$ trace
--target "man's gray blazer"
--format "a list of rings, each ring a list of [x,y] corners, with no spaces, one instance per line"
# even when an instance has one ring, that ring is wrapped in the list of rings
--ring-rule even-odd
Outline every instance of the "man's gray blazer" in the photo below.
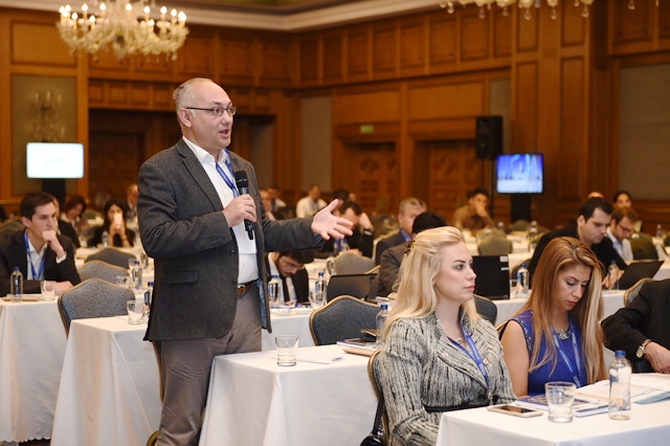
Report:
[[[142,243],[148,255],[155,259],[155,285],[149,324],[145,340],[175,340],[217,338],[226,335],[232,326],[237,306],[238,249],[233,233],[222,213],[223,206],[215,189],[197,157],[182,139],[176,145],[157,154],[143,164],[139,172],[139,190],[138,217]],[[234,171],[245,170],[249,179],[249,192],[256,204],[256,214],[263,219],[254,224],[259,275],[261,318],[263,327],[270,330],[269,309],[265,296],[267,278],[263,256],[265,251],[285,251],[302,248],[312,248],[318,245],[311,230],[312,219],[301,219],[282,221],[266,221],[253,165],[231,152],[232,163]]]

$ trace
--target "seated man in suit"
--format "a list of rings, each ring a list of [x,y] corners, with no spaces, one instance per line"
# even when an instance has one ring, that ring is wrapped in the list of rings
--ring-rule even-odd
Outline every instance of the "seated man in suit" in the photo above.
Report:
[[[603,269],[604,285],[609,288],[621,275],[628,266],[614,248],[612,242],[606,235],[606,231],[611,219],[612,207],[605,199],[594,197],[586,200],[579,211],[579,215],[574,223],[566,227],[554,230],[542,236],[535,249],[528,267],[531,277],[535,270],[544,249],[550,241],[557,237],[566,236],[575,238],[586,244],[596,255],[600,261]],[[607,275],[607,269],[612,261],[616,263],[620,271],[619,277],[611,278]]]
[[[266,266],[269,276],[278,275],[282,285],[279,290],[280,301],[288,303],[309,303],[309,281],[308,274],[303,265],[314,261],[314,254],[310,251],[287,251],[285,252],[272,252],[265,255]]]
[[[626,261],[633,261],[633,254],[629,238],[635,230],[635,226],[638,219],[637,215],[632,208],[616,208],[612,214],[612,219],[607,230],[607,236],[612,242],[615,249],[621,258]]]
[[[380,262],[378,296],[386,296],[397,289],[396,281],[401,263],[406,251],[406,242],[402,244],[392,247],[384,251]],[[427,211],[418,215],[414,220],[412,227],[412,237],[414,237],[419,233],[424,230],[438,227],[447,226],[446,221],[434,212]]]
[[[638,372],[652,372],[670,374],[670,329],[668,325],[670,318],[670,279],[658,281],[649,281],[643,284],[638,294],[628,307],[622,308],[602,321],[603,332],[605,337],[604,345],[611,350],[624,350]]]
[[[489,194],[487,190],[482,188],[477,188],[468,192],[467,197],[468,201],[466,205],[458,208],[454,213],[452,219],[452,224],[461,230],[470,230],[473,235],[483,229],[495,226],[488,212],[487,208],[489,200]]]
[[[23,293],[28,294],[41,293],[40,280],[57,281],[55,290],[58,294],[81,282],[75,263],[74,246],[69,238],[57,234],[58,224],[58,209],[55,197],[43,191],[25,194],[20,204],[20,210],[25,228],[4,235],[0,241],[0,294],[7,295],[10,290],[10,276],[17,265],[24,277]]]
[[[317,253],[315,253],[317,257],[326,258],[332,253],[336,255],[344,251],[352,251],[367,257],[372,258],[373,245],[374,239],[374,228],[368,216],[362,209],[359,204],[351,201],[346,201],[337,208],[333,213],[335,216],[343,218],[351,222],[354,226],[352,235],[340,240],[331,239],[324,242],[323,248]]]
[[[399,211],[397,218],[400,228],[398,232],[391,235],[378,241],[375,250],[375,260],[376,264],[380,264],[382,254],[389,248],[403,244],[412,240],[412,226],[415,218],[420,214],[426,211],[426,203],[416,198],[410,197],[401,201],[399,205]]]

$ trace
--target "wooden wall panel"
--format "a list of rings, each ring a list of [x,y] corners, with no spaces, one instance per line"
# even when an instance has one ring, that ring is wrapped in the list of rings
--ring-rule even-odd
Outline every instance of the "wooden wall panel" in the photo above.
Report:
[[[539,79],[538,64],[535,62],[519,63],[513,75],[513,110],[512,114],[515,118],[513,130],[513,136],[512,140],[516,150],[520,152],[536,152],[538,148],[537,145],[537,132],[539,108],[537,94],[539,87]]]
[[[483,19],[479,17],[478,8],[470,8],[460,15],[461,21],[460,56],[461,60],[465,61],[480,60],[487,58],[489,54],[489,40],[490,20],[490,15]]]
[[[45,66],[53,66],[74,67],[76,64],[75,58],[71,56],[68,46],[61,40],[57,30],[53,23],[28,23],[24,21],[12,21],[11,26],[11,42],[12,46],[11,55],[11,63],[16,64],[37,64]]]
[[[370,56],[369,27],[359,26],[350,29],[347,33],[347,81],[354,81],[367,80],[369,76],[369,66]]]
[[[466,116],[474,117],[484,113],[485,109],[484,103],[485,91],[485,85],[481,82],[472,82],[468,83],[460,83],[449,85],[441,85],[410,88],[408,95],[408,121],[461,117]]]
[[[525,10],[522,12],[521,10],[517,11],[517,19],[516,40],[517,41],[516,52],[520,53],[537,51],[539,47],[539,15],[535,10],[535,8],[530,8],[531,12],[531,19],[527,20],[524,18]]]
[[[237,31],[234,33],[221,33],[221,38],[218,46],[219,50],[218,58],[220,71],[220,77],[223,84],[234,83],[240,85],[249,85],[253,84],[254,78],[254,73],[252,68],[253,62],[253,34],[247,31]]]
[[[179,75],[185,79],[192,77],[206,77],[210,78],[214,77],[214,59],[213,55],[217,53],[214,50],[214,41],[210,36],[202,37],[189,36],[186,40],[182,49],[180,50],[178,59]]]
[[[458,26],[454,15],[441,14],[443,15],[431,15],[429,18],[429,64],[433,71],[443,71],[454,65],[457,59],[458,45]]]
[[[493,15],[493,19],[492,23],[493,31],[493,57],[497,58],[504,57],[509,57],[512,53],[512,18],[510,14],[505,15],[501,10],[495,9]]]
[[[339,30],[333,31],[325,31],[323,34],[323,77],[324,83],[339,83],[343,81],[344,69],[344,44],[343,46],[344,33]]]
[[[380,122],[397,122],[400,118],[400,97],[398,91],[378,91],[369,93],[354,93],[335,96],[334,107],[335,112],[334,125],[343,124],[362,124]]]
[[[300,80],[302,85],[307,86],[318,84],[320,76],[319,69],[321,59],[319,55],[319,34],[310,34],[301,38],[299,50],[300,54]]]
[[[659,39],[670,39],[670,8],[666,7],[658,9],[659,21]]]
[[[588,119],[586,115],[586,108],[583,104],[586,93],[584,86],[585,73],[586,67],[582,58],[564,59],[561,64],[561,83],[559,91],[561,92],[560,119],[560,144],[558,153],[559,157],[558,196],[564,199],[580,200],[584,195],[583,191],[590,186],[586,182],[584,166],[588,160],[584,155],[588,153],[588,149],[585,145]]]
[[[426,19],[422,16],[416,16],[408,18],[403,18],[400,22],[400,51],[399,62],[400,74],[402,77],[419,75],[427,72],[427,34]]]
[[[398,50],[396,26],[395,20],[376,24],[372,28],[372,73],[374,79],[385,79],[392,78],[397,76],[397,58]]]
[[[276,35],[271,39],[269,38],[261,43],[261,48],[260,57],[262,69],[259,84],[265,86],[277,86],[288,87],[292,85],[292,73],[291,69],[295,64],[292,55],[292,45],[291,38],[287,36]]]
[[[575,45],[581,45],[585,43],[587,36],[587,22],[582,16],[583,7],[576,7],[568,1],[569,2],[561,2],[560,8],[561,18],[561,31],[562,45],[563,47]]]
[[[111,51],[102,51],[94,57],[88,57],[89,71],[90,76],[104,78],[124,78],[128,76],[131,59],[117,59]]]

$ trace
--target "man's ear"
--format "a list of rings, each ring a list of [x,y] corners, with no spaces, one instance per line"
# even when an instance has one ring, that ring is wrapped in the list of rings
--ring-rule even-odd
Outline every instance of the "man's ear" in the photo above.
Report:
[[[578,226],[582,226],[586,224],[587,221],[583,215],[580,215],[577,219],[576,221]]]
[[[178,116],[181,123],[186,127],[190,128],[192,124],[191,121],[191,113],[186,109],[182,108],[178,110]]]
[[[32,220],[29,219],[24,216],[22,216],[21,219],[22,222],[26,228],[30,228],[32,224]]]

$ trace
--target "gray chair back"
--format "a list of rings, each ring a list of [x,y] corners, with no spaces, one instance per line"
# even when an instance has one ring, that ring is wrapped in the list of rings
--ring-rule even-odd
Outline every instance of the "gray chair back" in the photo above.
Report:
[[[92,260],[85,263],[82,267],[78,269],[79,274],[82,281],[93,278],[103,279],[111,283],[116,283],[116,276],[128,276],[128,270],[121,267],[113,265],[109,263],[98,260]]]
[[[482,317],[488,320],[495,325],[496,320],[497,316],[497,306],[490,299],[481,296],[475,295],[474,300],[477,311]]]
[[[90,255],[86,260],[86,262],[93,260],[98,260],[114,265],[118,266],[125,269],[128,269],[128,260],[136,257],[134,254],[128,253],[115,248],[106,247],[95,253]]]
[[[127,314],[126,301],[135,299],[133,290],[113,284],[101,279],[93,278],[84,281],[72,288],[62,293],[58,301],[58,307],[66,332],[68,334],[71,320],[85,318],[108,317]]]
[[[637,234],[637,237],[631,238],[630,242],[634,260],[646,260],[644,259],[658,260],[658,252],[654,244],[652,239],[649,235],[645,234]]]
[[[365,302],[354,297],[345,295],[337,297],[324,306],[314,311],[310,317],[310,330],[314,341],[316,345],[336,344],[337,341],[352,338],[358,338],[361,334],[361,329],[376,329],[376,317],[380,309],[377,305]]]
[[[624,307],[628,307],[638,295],[641,288],[644,283],[653,279],[649,278],[642,278],[632,286],[625,291],[623,299],[624,299]]]
[[[376,265],[373,259],[353,253],[349,253],[345,252],[337,256],[334,260],[334,264],[335,270],[337,275],[361,274],[373,269]]]
[[[513,252],[513,243],[503,236],[501,236],[492,232],[483,237],[478,244],[478,250],[480,255],[504,255]]]

